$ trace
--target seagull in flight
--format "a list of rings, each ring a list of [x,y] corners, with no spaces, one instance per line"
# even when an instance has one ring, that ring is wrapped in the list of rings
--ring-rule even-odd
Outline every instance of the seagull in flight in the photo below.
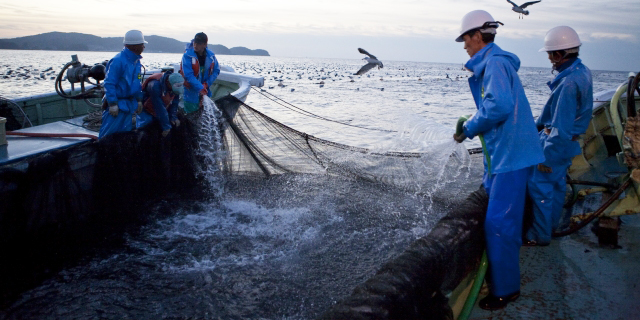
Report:
[[[523,15],[529,15],[529,11],[524,9],[530,5],[540,2],[542,1],[540,0],[527,2],[519,6],[510,0],[507,0],[507,2],[513,5],[512,10],[515,12],[520,14],[519,18],[523,18]]]
[[[360,68],[357,73],[354,74],[357,75],[362,75],[368,71],[378,65],[378,69],[383,68],[383,66],[382,62],[378,60],[375,56],[369,53],[365,50],[361,48],[358,48],[358,51],[363,54],[367,55],[368,57],[363,58],[364,61],[365,59],[368,63]]]

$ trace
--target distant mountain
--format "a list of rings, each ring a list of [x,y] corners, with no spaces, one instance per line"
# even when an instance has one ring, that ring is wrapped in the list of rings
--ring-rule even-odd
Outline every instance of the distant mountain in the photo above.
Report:
[[[226,46],[218,44],[216,45],[208,45],[208,48],[213,51],[217,56],[217,54],[224,55],[230,55],[232,54],[229,49]]]
[[[50,32],[36,35],[9,39],[0,39],[0,49],[41,50],[86,51],[120,51],[123,46],[123,37],[100,37],[93,35],[78,33]],[[145,52],[152,53],[180,53],[184,52],[186,43],[170,38],[159,36],[152,35],[145,36],[145,40],[149,42],[146,46]],[[270,56],[266,50],[258,49],[254,50],[243,47],[236,47],[229,49],[225,46],[219,44],[211,45],[207,46],[216,54],[223,55],[241,55]]]
[[[252,50],[245,47],[234,47],[230,49],[229,50],[231,55],[250,55],[265,56],[269,56],[269,54],[266,50],[258,49]]]

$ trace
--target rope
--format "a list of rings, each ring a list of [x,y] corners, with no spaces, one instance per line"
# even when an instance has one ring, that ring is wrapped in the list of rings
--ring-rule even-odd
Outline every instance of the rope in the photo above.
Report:
[[[101,126],[102,116],[103,111],[102,110],[98,110],[98,111],[93,112],[86,115],[83,119],[83,123],[82,127],[88,130],[94,131],[97,132],[99,131]]]
[[[9,99],[0,96],[0,104],[6,104],[14,107],[18,109],[23,117],[23,120],[21,126],[23,128],[25,128],[25,124],[28,123],[29,127],[33,127],[33,125],[27,114],[25,112],[22,107],[21,107],[16,103]],[[15,119],[15,114],[14,117]]]
[[[485,157],[487,164],[489,177],[491,174],[491,159],[488,153],[486,145],[484,138],[482,134],[479,134],[478,136],[481,142],[482,146],[482,151]]]
[[[394,130],[389,130],[370,128],[359,126],[353,125],[335,120],[329,119],[315,114],[300,108],[272,94],[267,92],[268,94],[272,96],[276,99],[281,101],[291,106],[292,108],[288,107],[277,101],[267,96],[262,92],[258,90],[252,86],[251,88],[268,99],[292,111],[299,113],[303,115],[322,120],[333,122],[344,125],[363,129],[380,131],[387,132],[398,132]],[[471,155],[483,152],[483,148],[473,148],[466,151]],[[270,118],[265,116],[261,113],[254,109],[243,103],[242,104],[246,107],[259,114],[267,118],[272,122],[280,124],[278,122]],[[290,130],[292,128],[286,127]],[[313,139],[320,139],[313,137]],[[484,141],[481,139],[482,143]]]
[[[262,95],[266,98],[290,110],[301,114],[310,117],[322,120],[336,123],[341,124],[347,126],[368,130],[387,132],[398,132],[395,130],[391,130],[371,128],[362,126],[354,125],[336,120],[330,119],[313,113],[300,108],[272,94],[267,92],[267,93],[274,98],[269,97],[263,92],[258,90],[254,87],[252,87],[255,91]],[[287,104],[288,106],[284,105],[276,100],[279,100]]]

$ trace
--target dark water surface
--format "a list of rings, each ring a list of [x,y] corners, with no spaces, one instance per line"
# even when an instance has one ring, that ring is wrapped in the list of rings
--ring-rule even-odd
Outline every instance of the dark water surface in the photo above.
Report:
[[[461,195],[439,193],[431,198],[373,183],[326,176],[284,175],[268,179],[236,178],[227,181],[224,196],[217,200],[160,203],[153,209],[156,213],[169,210],[175,212],[144,227],[138,234],[127,236],[125,246],[88,258],[77,266],[66,269],[36,288],[25,293],[10,307],[0,312],[0,319],[150,319],[173,318],[214,319],[312,319],[349,294],[355,286],[374,274],[383,263],[401,252],[415,239],[426,234],[432,226]],[[478,181],[471,179],[466,182],[477,186]]]

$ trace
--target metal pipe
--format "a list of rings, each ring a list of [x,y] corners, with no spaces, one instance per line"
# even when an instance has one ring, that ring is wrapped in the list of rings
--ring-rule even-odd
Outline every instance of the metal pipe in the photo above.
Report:
[[[45,133],[23,132],[7,131],[6,134],[8,136],[14,136],[35,137],[58,138],[65,138],[69,137],[80,138],[89,138],[94,140],[98,140],[97,136],[89,134],[63,134]]]

